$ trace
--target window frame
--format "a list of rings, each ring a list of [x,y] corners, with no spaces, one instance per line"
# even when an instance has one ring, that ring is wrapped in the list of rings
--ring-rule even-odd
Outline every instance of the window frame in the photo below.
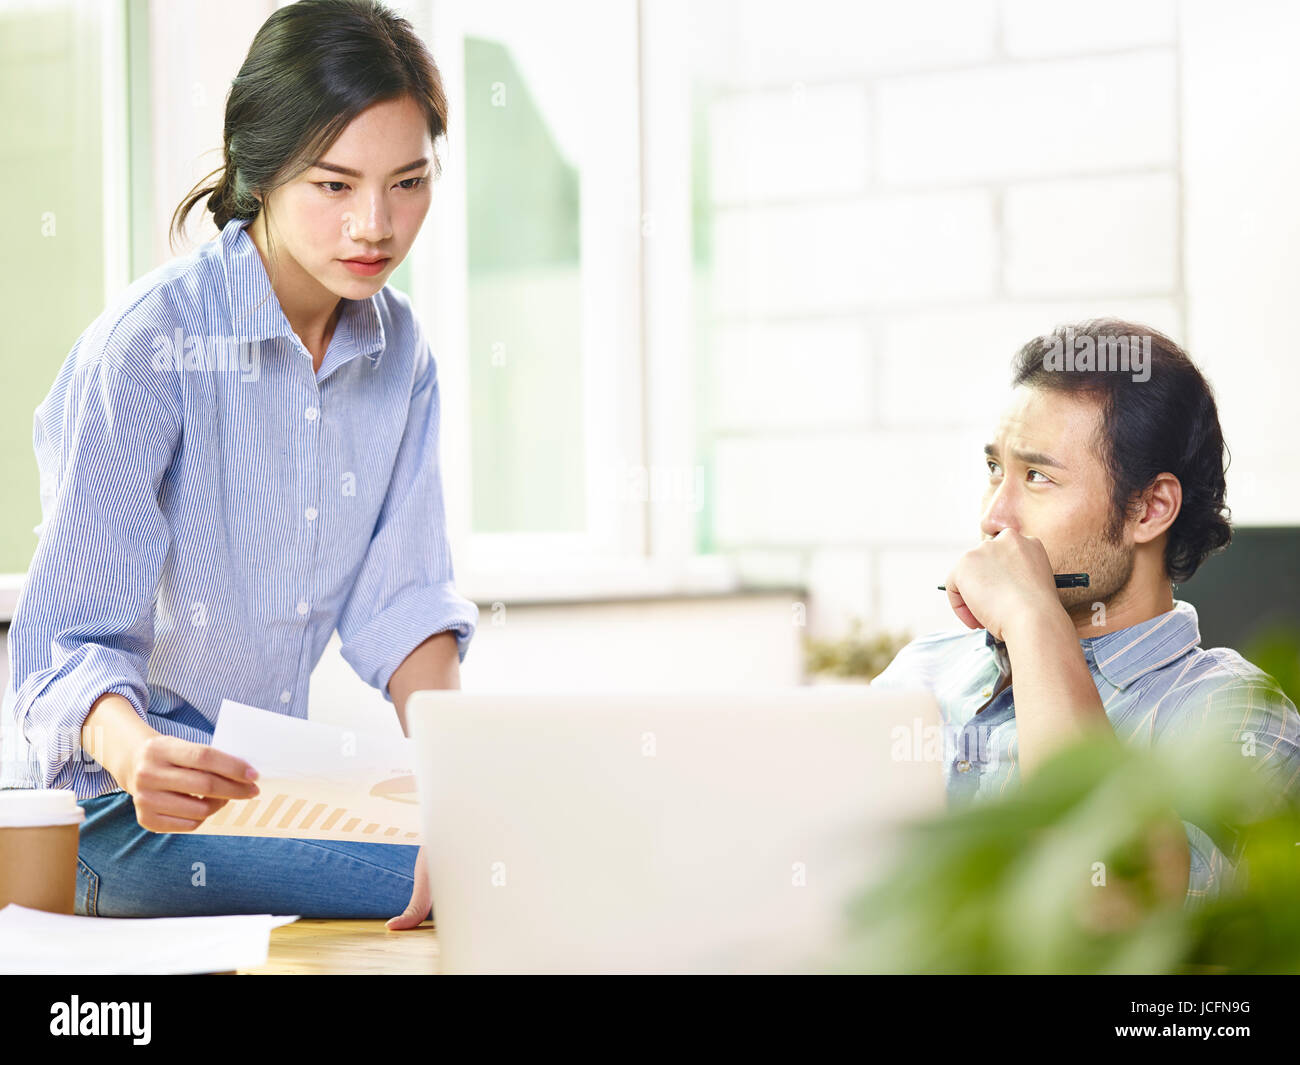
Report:
[[[603,81],[605,100],[618,99],[631,119],[625,143],[605,143],[613,164],[593,180],[584,166],[582,215],[585,397],[588,456],[613,453],[603,470],[588,468],[588,531],[584,533],[486,533],[473,531],[470,457],[465,136],[463,124],[451,123],[429,217],[412,253],[413,305],[428,328],[439,371],[443,414],[440,448],[449,534],[461,591],[480,600],[600,599],[628,595],[732,591],[737,585],[729,559],[695,553],[695,512],[676,498],[639,498],[631,483],[653,483],[657,470],[680,476],[696,469],[692,373],[690,91],[686,8],[682,0],[651,4],[626,0],[628,7],[627,62],[610,61],[626,78],[616,88]],[[425,9],[452,115],[465,115],[464,48],[467,0],[430,0]],[[624,191],[632,187],[640,208],[628,226]],[[592,186],[603,199],[587,203]],[[591,255],[593,238],[607,242]],[[600,359],[609,352],[623,352],[622,358]]]

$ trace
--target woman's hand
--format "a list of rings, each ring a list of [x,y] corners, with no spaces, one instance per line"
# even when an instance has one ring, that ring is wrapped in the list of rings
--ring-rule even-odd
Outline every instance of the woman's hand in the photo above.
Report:
[[[160,734],[147,739],[133,750],[124,780],[118,781],[133,797],[138,822],[145,829],[156,832],[191,832],[231,799],[246,799],[259,795],[259,789],[246,775],[252,768],[246,761],[203,744]]]
[[[405,911],[387,922],[386,927],[391,930],[403,930],[417,927],[429,916],[432,908],[432,898],[425,852],[425,848],[422,844],[418,849],[414,872],[414,884],[411,899]]]

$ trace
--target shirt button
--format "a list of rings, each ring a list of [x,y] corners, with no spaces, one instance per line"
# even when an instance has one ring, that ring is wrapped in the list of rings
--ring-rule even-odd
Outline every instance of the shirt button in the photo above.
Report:
[[[280,695],[280,701],[283,703],[288,703],[291,698],[291,692],[288,690],[283,690]]]
[[[308,507],[305,511],[305,518],[310,521],[315,519],[318,515],[317,509],[313,507]]]
[[[297,603],[297,612],[301,615],[307,615],[309,608],[308,603],[304,600]]]
[[[956,763],[955,769],[960,772],[964,773],[969,771],[971,767],[971,763],[966,760],[961,760]]]
[[[980,694],[985,698],[991,697],[993,693],[992,687],[989,687],[984,689]]]
[[[310,407],[305,410],[305,417],[310,421],[315,420],[318,414],[318,409],[314,407]]]

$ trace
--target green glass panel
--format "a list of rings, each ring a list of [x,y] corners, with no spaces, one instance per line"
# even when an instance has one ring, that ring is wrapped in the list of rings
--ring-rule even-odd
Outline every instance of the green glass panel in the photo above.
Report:
[[[0,138],[0,202],[6,204],[6,255],[0,309],[6,327],[2,351],[4,387],[0,392],[0,573],[25,573],[38,541],[32,529],[40,522],[39,480],[33,447],[33,416],[77,338],[104,309],[100,21],[83,15],[85,5],[51,0],[39,8],[0,7],[0,100],[3,104],[5,135]]]
[[[468,231],[468,281],[471,418],[472,521],[475,532],[578,532],[586,527],[586,493],[579,228],[579,173],[575,162],[563,154],[544,113],[507,47],[496,40],[465,38]]]

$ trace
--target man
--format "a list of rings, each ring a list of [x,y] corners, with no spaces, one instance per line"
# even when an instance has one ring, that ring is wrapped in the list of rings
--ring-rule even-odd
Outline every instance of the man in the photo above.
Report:
[[[1014,359],[1013,396],[984,452],[988,473],[978,545],[960,557],[946,579],[947,596],[956,616],[971,630],[925,635],[904,647],[872,687],[926,687],[934,690],[956,750],[944,767],[951,802],[1003,795],[1021,773],[1030,773],[1058,748],[1093,730],[1143,746],[1209,730],[1255,754],[1281,794],[1300,792],[1300,713],[1272,679],[1231,649],[1201,649],[1196,610],[1172,596],[1172,585],[1188,580],[1207,556],[1232,538],[1225,499],[1224,444],[1212,391],[1194,364],[1172,340],[1150,329],[1111,318],[1066,326],[1026,343]],[[1192,907],[1230,883],[1237,854],[1231,828],[1183,823],[1186,845],[1174,830],[1173,858],[1163,858],[1176,886],[1187,883],[1184,905]],[[1089,573],[1089,587],[1056,589],[1054,573]]]

